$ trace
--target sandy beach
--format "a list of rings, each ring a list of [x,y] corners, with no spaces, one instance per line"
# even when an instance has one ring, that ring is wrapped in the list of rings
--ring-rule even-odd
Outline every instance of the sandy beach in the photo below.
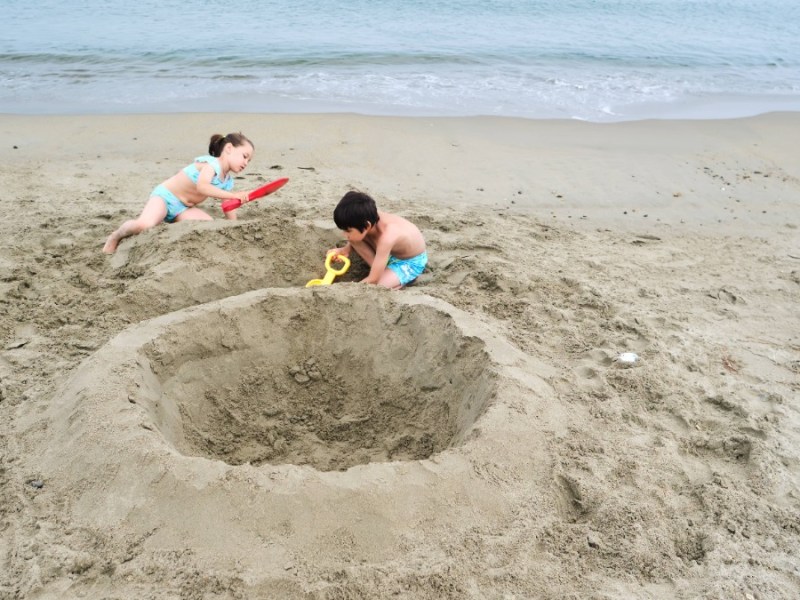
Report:
[[[600,123],[502,118],[416,118],[327,115],[205,114],[65,117],[0,115],[4,159],[0,187],[0,599],[207,599],[213,598],[794,599],[800,596],[800,167],[797,152],[800,112],[731,120]],[[100,253],[107,234],[140,211],[153,187],[205,152],[210,134],[241,130],[255,143],[255,158],[235,185],[243,190],[282,176],[291,179],[278,193],[241,208],[239,221],[224,221],[218,200],[203,203],[215,221],[163,225],[124,241],[114,256]],[[307,289],[304,282],[323,275],[324,252],[341,238],[332,221],[333,206],[350,188],[369,192],[382,208],[415,221],[427,239],[430,267],[414,285],[397,293],[356,283],[367,270],[359,261],[331,287]],[[634,364],[618,360],[623,352],[637,355]]]

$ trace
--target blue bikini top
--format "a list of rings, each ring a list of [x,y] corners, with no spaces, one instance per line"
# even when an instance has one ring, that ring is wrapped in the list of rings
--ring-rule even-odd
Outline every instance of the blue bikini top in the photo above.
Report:
[[[224,181],[220,179],[222,169],[217,158],[209,155],[196,157],[193,163],[185,167],[182,171],[196,184],[199,178],[200,172],[196,166],[196,163],[209,163],[214,169],[215,175],[210,182],[214,186],[225,191],[229,191],[233,188],[234,182],[232,177],[228,174]]]

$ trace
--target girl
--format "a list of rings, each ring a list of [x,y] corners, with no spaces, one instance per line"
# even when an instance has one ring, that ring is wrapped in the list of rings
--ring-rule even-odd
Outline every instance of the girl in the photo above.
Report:
[[[248,201],[248,191],[232,193],[233,179],[230,172],[238,174],[246,168],[254,153],[254,145],[241,133],[232,133],[225,136],[217,134],[211,136],[208,150],[209,155],[196,158],[192,163],[156,187],[138,218],[126,221],[107,238],[102,252],[113,254],[122,239],[137,234],[156,225],[162,221],[169,223],[186,220],[212,220],[211,216],[196,206],[209,197],[221,199],[239,199],[244,203]],[[226,213],[226,218],[236,219],[236,210]]]

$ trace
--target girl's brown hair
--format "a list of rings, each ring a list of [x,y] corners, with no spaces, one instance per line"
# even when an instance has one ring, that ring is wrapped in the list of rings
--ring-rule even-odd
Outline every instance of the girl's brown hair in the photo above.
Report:
[[[223,149],[227,143],[231,143],[235,148],[248,143],[254,148],[253,144],[243,133],[240,132],[236,133],[230,133],[224,136],[219,134],[215,134],[211,136],[208,149],[210,155],[218,158],[221,154]]]

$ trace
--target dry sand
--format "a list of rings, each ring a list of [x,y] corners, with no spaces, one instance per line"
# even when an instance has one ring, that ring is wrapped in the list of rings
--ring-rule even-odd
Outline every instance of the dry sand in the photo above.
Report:
[[[489,118],[447,119],[250,115],[39,117],[0,116],[4,149],[0,191],[0,598],[604,598],[724,598],[793,599],[800,596],[800,234],[800,162],[796,157],[800,114],[775,114],[743,120],[598,124]],[[279,193],[242,208],[240,221],[163,225],[124,242],[112,258],[100,253],[105,236],[123,220],[138,214],[151,188],[204,151],[210,133],[241,129],[256,143],[256,157],[238,185],[243,189],[283,175],[291,180]],[[363,263],[330,288],[304,289],[305,281],[322,275],[323,251],[338,239],[330,214],[338,198],[351,187],[372,193],[382,207],[418,222],[429,243],[430,269],[412,288],[396,293],[355,283]],[[615,359],[624,351],[640,356],[630,368]],[[210,214],[220,218],[219,202],[206,202]]]

